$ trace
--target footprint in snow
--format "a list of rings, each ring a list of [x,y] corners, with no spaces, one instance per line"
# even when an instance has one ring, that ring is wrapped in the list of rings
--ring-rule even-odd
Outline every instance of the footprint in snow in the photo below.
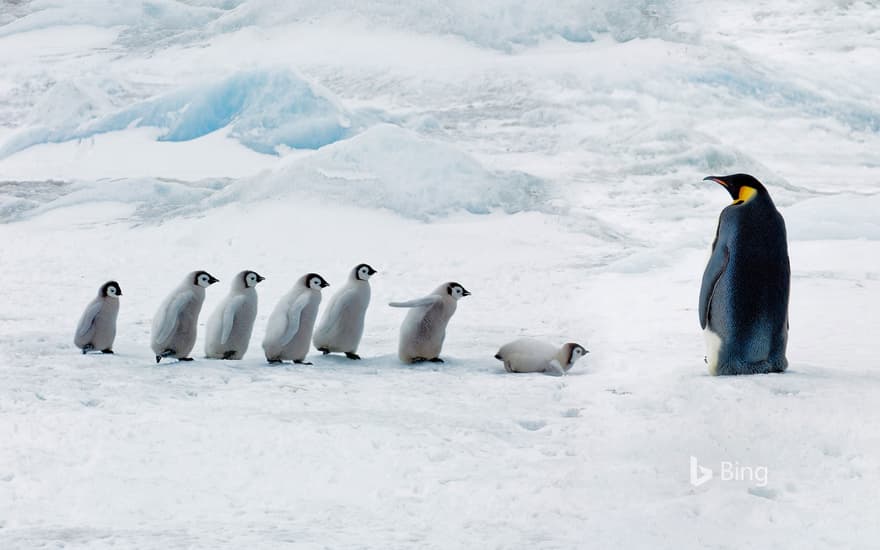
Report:
[[[518,424],[523,428],[530,431],[535,431],[539,430],[543,428],[547,425],[547,422],[543,420],[532,420],[526,419],[517,421]]]
[[[758,497],[765,498],[771,500],[776,500],[778,496],[778,492],[776,490],[765,487],[751,487],[747,490],[749,494]]]

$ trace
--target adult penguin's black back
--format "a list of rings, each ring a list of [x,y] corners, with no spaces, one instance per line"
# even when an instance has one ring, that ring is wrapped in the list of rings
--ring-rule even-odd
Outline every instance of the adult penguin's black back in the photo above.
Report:
[[[709,373],[715,375],[727,375],[782,372],[787,368],[786,350],[788,331],[788,310],[790,286],[790,270],[785,223],[764,186],[749,174],[736,174],[727,176],[704,178],[721,184],[735,200],[721,212],[711,256],[703,276],[699,304],[700,322],[706,336]]]

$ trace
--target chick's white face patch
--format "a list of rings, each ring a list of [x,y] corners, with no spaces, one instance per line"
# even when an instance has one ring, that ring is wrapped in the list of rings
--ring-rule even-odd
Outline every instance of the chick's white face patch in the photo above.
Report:
[[[451,287],[450,293],[455,299],[459,299],[465,296],[465,291],[463,287],[456,285]]]

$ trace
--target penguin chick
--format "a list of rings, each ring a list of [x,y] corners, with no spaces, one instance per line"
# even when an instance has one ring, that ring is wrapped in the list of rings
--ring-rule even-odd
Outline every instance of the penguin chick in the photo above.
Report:
[[[576,343],[566,343],[560,348],[538,340],[523,338],[503,345],[494,357],[503,362],[505,370],[509,372],[523,373],[540,372],[553,375],[562,375],[572,368],[575,362],[589,352],[582,346]]]
[[[255,286],[266,279],[253,271],[245,270],[235,276],[229,293],[214,311],[208,321],[205,346],[207,358],[240,360],[247,351],[252,333],[257,312],[258,300]]]
[[[119,308],[119,296],[123,296],[119,284],[115,281],[108,281],[99,288],[97,296],[87,306],[80,319],[75,333],[74,344],[81,349],[83,354],[93,350],[99,350],[105,354],[113,354],[112,349],[116,333],[116,326]]]
[[[268,363],[278,363],[289,359],[298,364],[312,364],[304,362],[308,351],[321,297],[321,289],[329,286],[322,276],[315,273],[308,273],[297,280],[292,289],[278,303],[269,318],[265,337],[262,344]]]
[[[152,329],[151,347],[155,354],[157,364],[164,357],[174,357],[181,361],[191,361],[190,353],[194,346],[197,334],[198,319],[205,296],[205,289],[219,280],[205,271],[195,271],[188,274],[181,283],[161,304],[153,320]]]
[[[699,318],[707,343],[706,361],[711,375],[727,375],[782,372],[787,368],[786,352],[789,320],[788,312],[790,283],[790,270],[785,223],[764,186],[755,178],[745,173],[704,179],[723,185],[735,201],[721,211],[710,258],[703,275],[699,301]]]
[[[390,302],[390,307],[411,308],[404,320],[401,328],[398,354],[401,361],[405,363],[415,363],[427,361],[443,363],[439,356],[445,339],[446,328],[457,307],[457,300],[472,294],[457,282],[448,282],[441,285],[430,294],[422,298],[406,302]]]
[[[351,271],[347,283],[331,299],[314,336],[313,342],[315,347],[326,355],[333,352],[345,353],[346,357],[357,360],[361,357],[356,353],[363,333],[365,316],[371,297],[369,278],[377,272],[369,264],[360,264]]]

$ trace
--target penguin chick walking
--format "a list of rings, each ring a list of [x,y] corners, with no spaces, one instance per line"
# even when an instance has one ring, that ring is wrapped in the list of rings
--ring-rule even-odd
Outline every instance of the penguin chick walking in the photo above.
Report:
[[[195,271],[188,274],[182,282],[161,304],[153,320],[151,346],[158,364],[163,357],[174,357],[181,361],[192,361],[189,355],[195,344],[198,319],[205,296],[205,289],[219,280],[205,271]]]
[[[81,317],[75,333],[74,343],[84,354],[94,350],[99,350],[105,354],[113,354],[112,349],[116,333],[116,326],[119,308],[119,296],[123,296],[119,284],[115,281],[108,281],[99,288],[97,296],[87,306]]]
[[[503,362],[505,370],[512,373],[524,373],[541,372],[557,376],[562,375],[572,368],[575,362],[589,352],[582,346],[576,343],[566,343],[560,348],[538,340],[523,338],[503,345],[494,357]]]
[[[268,363],[279,363],[285,360],[291,360],[297,364],[311,364],[304,361],[309,348],[319,305],[322,297],[320,290],[330,285],[317,273],[308,273],[300,278],[289,293],[282,297],[269,318],[265,337],[262,344]]]
[[[405,363],[415,363],[427,361],[443,363],[439,356],[444,342],[447,324],[457,309],[457,300],[472,294],[457,282],[448,282],[441,285],[426,297],[406,302],[390,302],[390,307],[411,308],[404,320],[401,328],[398,354],[401,361]]]
[[[787,368],[786,349],[789,323],[788,314],[790,283],[790,270],[785,223],[764,186],[751,175],[735,174],[730,176],[704,178],[722,185],[735,201],[721,211],[711,255],[703,275],[699,301],[699,318],[707,343],[706,361],[711,375],[729,375],[782,372]]]
[[[369,264],[359,264],[351,272],[345,286],[332,297],[316,330],[313,341],[315,347],[326,355],[333,352],[342,352],[350,359],[359,360],[360,356],[356,352],[363,333],[365,314],[371,298],[371,288],[368,279],[377,272]]]
[[[245,270],[236,275],[232,283],[230,292],[214,311],[208,321],[205,346],[207,358],[240,360],[247,351],[252,333],[257,312],[258,300],[255,286],[266,279],[253,271]]]

